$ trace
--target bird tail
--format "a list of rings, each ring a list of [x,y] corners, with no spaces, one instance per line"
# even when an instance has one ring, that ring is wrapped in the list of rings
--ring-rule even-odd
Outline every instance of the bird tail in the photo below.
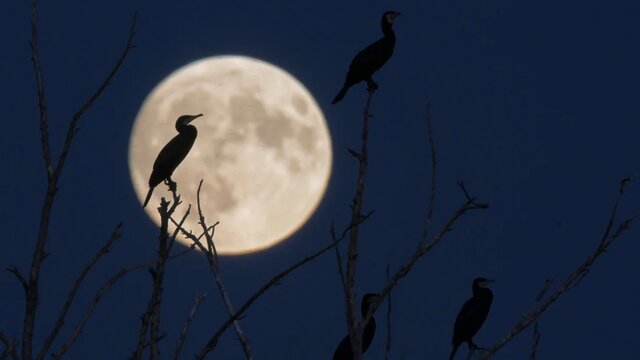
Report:
[[[343,99],[347,92],[349,88],[348,84],[345,83],[340,91],[333,100],[331,104],[335,104]]]
[[[454,344],[450,355],[449,360],[453,360],[457,351],[458,348],[460,344]]]
[[[155,187],[150,187],[146,196],[145,200],[143,204],[143,208],[145,208],[148,203],[149,202],[153,192],[154,188]]]

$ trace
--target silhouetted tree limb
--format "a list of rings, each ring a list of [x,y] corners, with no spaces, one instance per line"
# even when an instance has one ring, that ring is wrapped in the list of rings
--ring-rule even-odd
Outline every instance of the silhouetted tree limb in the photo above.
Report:
[[[521,319],[508,334],[486,351],[480,354],[480,359],[487,359],[497,352],[530,325],[539,319],[545,311],[563,295],[581,282],[586,276],[597,259],[608,250],[608,247],[613,243],[626,231],[633,221],[637,220],[640,214],[636,214],[624,220],[613,230],[618,207],[623,195],[625,187],[634,177],[627,177],[621,181],[618,196],[614,204],[604,232],[594,252],[580,265],[566,279],[558,288],[537,307],[533,310],[524,315]]]
[[[152,265],[156,263],[158,259],[153,259],[147,261],[125,267],[120,270],[105,282],[105,283],[96,293],[92,301],[87,308],[75,328],[72,334],[59,350],[53,354],[52,359],[57,360],[61,359],[78,338],[87,322],[100,301],[111,289],[114,285],[126,275],[132,272]],[[182,256],[194,250],[191,247],[168,257],[168,261]]]
[[[22,360],[32,360],[33,338],[38,301],[39,277],[42,263],[47,255],[45,248],[51,212],[58,187],[58,183],[74,137],[78,130],[76,125],[82,116],[105,90],[122,65],[132,45],[135,32],[136,18],[134,17],[125,48],[113,69],[97,90],[82,106],[79,111],[75,113],[69,124],[61,153],[56,164],[54,166],[51,153],[48,129],[48,119],[44,83],[38,47],[37,0],[31,0],[31,20],[32,34],[30,43],[32,55],[32,60],[36,82],[36,89],[38,100],[40,135],[43,155],[47,176],[47,188],[42,208],[37,240],[35,245],[26,288],[25,312],[23,324],[22,349]]]
[[[447,233],[452,230],[454,224],[462,215],[471,210],[484,209],[488,208],[488,204],[477,202],[475,197],[471,197],[464,186],[464,182],[458,182],[458,184],[465,194],[466,200],[450,217],[450,218],[430,242],[421,241],[413,254],[408,258],[391,278],[380,293],[381,297],[378,302],[373,303],[363,321],[366,324],[371,318],[381,303],[391,292],[402,278],[406,276],[420,258],[432,250]]]
[[[384,359],[389,360],[390,358],[391,345],[392,331],[391,317],[392,313],[392,297],[390,292],[388,296],[387,309],[387,334],[386,341],[385,354]],[[390,281],[390,269],[387,263],[386,272],[386,276],[387,282]]]
[[[173,360],[180,360],[180,353],[182,349],[189,328],[192,321],[195,316],[196,312],[202,301],[206,299],[206,294],[196,293],[195,301],[184,324],[180,334],[175,348],[174,353]]]
[[[358,177],[355,194],[351,206],[352,213],[350,224],[350,236],[347,254],[345,300],[347,322],[354,360],[361,360],[362,334],[366,324],[361,324],[357,319],[355,286],[356,276],[356,263],[358,252],[358,234],[359,226],[363,204],[366,175],[368,164],[368,143],[369,121],[372,116],[370,113],[370,108],[371,102],[375,89],[371,87],[368,90],[368,97],[363,112],[363,123],[361,133],[361,147],[359,153],[349,148],[349,153],[358,160],[359,164]]]
[[[45,355],[48,351],[65,322],[66,316],[74,300],[76,295],[86,276],[103,255],[109,252],[110,247],[115,241],[121,237],[121,232],[122,223],[119,223],[113,231],[108,239],[84,268],[80,273],[68,295],[66,300],[59,314],[53,329],[47,337],[40,351],[36,356],[36,359],[43,359]]]
[[[217,223],[211,228],[211,233],[207,230],[210,228],[206,225],[206,221],[201,208],[200,194],[203,180],[201,180],[198,187],[197,194],[197,201],[199,220],[199,224],[201,225],[207,244],[206,248],[201,242],[196,239],[192,239],[200,249],[204,253],[206,257],[211,271],[214,276],[215,281],[226,308],[228,316],[232,316],[235,312],[234,308],[223,282],[217,256],[217,252],[213,238],[213,234]],[[251,360],[252,358],[251,348],[237,318],[233,323],[234,328],[239,340],[246,359]]]
[[[530,360],[535,360],[536,358],[538,348],[541,337],[541,334],[539,330],[539,325],[537,320],[534,325],[534,329],[532,335],[532,346],[530,356]],[[536,306],[539,305],[552,283],[550,279],[546,279],[543,287],[536,298],[535,301]]]
[[[10,355],[13,360],[18,360],[18,356],[17,351],[18,345],[16,340],[14,339],[10,341],[4,333],[0,330],[0,341],[5,347],[3,351],[0,355],[0,360],[8,359]]]
[[[5,270],[15,275],[17,279],[20,283],[22,287],[26,294],[28,290],[28,284],[24,277],[19,270],[16,265],[12,265],[12,266],[6,269]]]
[[[196,359],[202,360],[215,348],[220,337],[234,321],[240,318],[258,298],[264,294],[268,290],[279,283],[287,276],[304,265],[312,261],[338,245],[346,236],[351,227],[358,225],[365,221],[372,214],[370,213],[366,216],[362,217],[357,224],[350,224],[344,231],[342,236],[335,241],[314,253],[298,261],[275,276],[268,281],[249,297],[241,307],[221,325],[209,340],[201,352],[196,357]],[[189,233],[184,230],[183,233]]]
[[[164,198],[161,198],[161,203],[158,209],[161,221],[156,263],[154,268],[149,269],[153,282],[153,290],[146,310],[141,318],[141,324],[136,349],[132,357],[137,360],[141,359],[146,347],[150,347],[150,359],[159,359],[159,353],[158,342],[164,337],[159,334],[160,308],[163,291],[163,283],[166,263],[169,257],[170,251],[179,230],[175,229],[171,238],[168,232],[168,227],[169,219],[181,203],[180,196],[176,193],[175,188],[170,186],[170,190],[173,196],[173,203],[167,202]],[[189,214],[191,206],[189,206],[179,224],[181,227]],[[147,330],[149,333],[149,340],[147,340]]]
[[[423,240],[427,239],[431,226],[435,204],[436,187],[437,171],[437,159],[435,143],[433,139],[432,123],[431,114],[431,105],[429,102],[427,105],[427,113],[426,117],[428,142],[430,147],[431,163],[432,173],[431,182],[431,186],[429,204],[427,216],[423,233]]]

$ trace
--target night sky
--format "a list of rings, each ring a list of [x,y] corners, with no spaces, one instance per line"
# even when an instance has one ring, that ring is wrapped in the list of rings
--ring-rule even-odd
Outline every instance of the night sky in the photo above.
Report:
[[[106,92],[86,114],[72,148],[54,205],[47,248],[51,253],[43,265],[35,347],[40,347],[79,271],[121,220],[124,235],[88,277],[52,350],[60,348],[99,287],[120,268],[155,257],[158,230],[141,208],[130,181],[127,150],[133,121],[145,97],[163,78],[179,67],[203,57],[229,54],[255,57],[287,70],[310,90],[325,114],[333,141],[334,163],[328,191],[313,217],[300,231],[274,248],[255,254],[221,258],[222,275],[236,307],[273,275],[330,242],[330,221],[340,230],[348,224],[358,165],[345,149],[358,146],[366,86],[354,86],[340,104],[330,105],[356,52],[380,37],[379,18],[385,10],[402,11],[394,26],[398,40],[393,58],[373,77],[381,87],[373,97],[368,177],[363,210],[376,212],[361,228],[357,296],[383,289],[387,263],[393,271],[415,250],[425,222],[431,175],[425,116],[430,101],[438,164],[434,230],[439,229],[465,198],[455,182],[463,179],[468,190],[491,208],[468,213],[433,251],[423,258],[393,292],[393,359],[443,359],[449,356],[453,322],[461,305],[471,296],[471,280],[479,276],[495,279],[492,313],[474,340],[487,347],[504,336],[532,304],[546,277],[558,284],[594,250],[604,229],[622,178],[640,171],[638,137],[640,3],[629,1],[598,2],[430,1],[426,2],[316,1],[176,1],[41,2],[39,9],[40,51],[49,110],[51,142],[56,159],[70,118],[110,71],[125,43],[133,13],[138,10],[137,45]],[[0,268],[16,265],[26,275],[36,239],[46,184],[39,137],[37,101],[30,49],[30,4],[26,1],[0,2],[2,45],[0,67],[2,164]],[[640,285],[636,263],[640,247],[637,225],[624,234],[600,260],[582,283],[558,301],[540,320],[539,359],[640,359],[640,348],[634,345],[640,334]],[[342,291],[334,255],[330,252],[292,274],[256,302],[241,322],[257,359],[328,359],[347,330]],[[169,262],[162,305],[163,357],[168,359],[196,292],[209,294],[194,321],[183,351],[184,359],[199,351],[227,316],[203,255],[195,252]],[[149,272],[142,270],[127,276],[104,297],[67,359],[122,359],[132,353],[151,289]],[[22,335],[24,295],[13,274],[0,273],[0,329],[10,337]],[[494,359],[521,359],[529,357],[531,328],[497,354]],[[231,328],[209,358],[240,359],[244,356]],[[619,211],[620,220],[639,211],[640,183],[629,184]],[[382,359],[385,345],[385,303],[377,314],[379,331],[365,359]],[[457,358],[467,356],[463,346]]]

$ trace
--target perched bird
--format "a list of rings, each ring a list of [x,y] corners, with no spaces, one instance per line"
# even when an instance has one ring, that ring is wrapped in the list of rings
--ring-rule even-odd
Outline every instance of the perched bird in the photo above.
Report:
[[[470,351],[481,349],[471,340],[483,324],[487,317],[493,300],[493,292],[486,286],[494,281],[483,278],[476,278],[473,282],[473,297],[464,304],[457,316],[454,326],[454,331],[452,341],[453,348],[450,356],[450,360],[454,359],[457,349],[463,342],[467,342]]]
[[[351,63],[342,88],[331,103],[334,104],[342,100],[350,87],[362,81],[366,81],[369,89],[375,90],[379,86],[372,80],[372,75],[386,63],[393,54],[396,38],[392,25],[396,17],[400,15],[400,12],[388,11],[383,14],[381,21],[381,26],[384,36],[361,51],[355,56]]]
[[[171,187],[175,183],[171,180],[171,176],[179,164],[184,160],[194,143],[197,136],[197,130],[195,126],[189,124],[190,122],[199,117],[203,116],[203,114],[195,115],[183,115],[178,118],[175,125],[178,134],[165,145],[160,152],[153,165],[153,169],[149,179],[149,189],[142,208],[145,208],[150,199],[154,189],[157,185],[166,180]]]
[[[340,343],[334,353],[333,360],[352,360],[353,356],[349,333]],[[362,341],[362,354],[367,350],[371,343],[375,334],[376,326],[375,319],[372,317],[364,329]],[[380,294],[368,293],[363,296],[361,304],[361,310],[363,318],[366,315],[371,305],[380,298]]]

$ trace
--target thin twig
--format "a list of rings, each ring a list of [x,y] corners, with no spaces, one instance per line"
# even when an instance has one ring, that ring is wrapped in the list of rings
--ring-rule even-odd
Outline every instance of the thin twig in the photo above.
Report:
[[[387,319],[387,334],[385,351],[385,355],[384,359],[386,360],[390,359],[392,332],[391,316],[392,314],[392,296],[390,292],[388,296]],[[386,279],[388,283],[390,280],[390,269],[387,263],[386,272]]]
[[[363,321],[369,321],[382,301],[388,296],[398,283],[398,282],[408,274],[419,259],[433,249],[446,234],[452,230],[454,224],[462,215],[471,210],[484,209],[488,208],[489,204],[477,202],[475,198],[471,197],[466,190],[461,181],[460,186],[465,193],[466,201],[453,213],[445,224],[429,243],[421,241],[412,255],[408,258],[391,278],[380,293],[381,296],[379,300],[371,305]]]
[[[84,268],[80,273],[67,297],[67,298],[59,314],[53,329],[47,337],[41,349],[35,359],[43,359],[46,353],[50,348],[62,327],[64,325],[66,316],[73,302],[78,291],[86,276],[102,256],[109,252],[110,247],[115,241],[121,237],[121,232],[122,223],[119,223],[113,231],[108,239]]]
[[[621,181],[618,196],[614,204],[606,226],[605,231],[593,253],[568,276],[562,284],[558,287],[554,293],[545,300],[537,307],[523,316],[519,322],[510,330],[508,334],[486,351],[480,355],[480,360],[488,359],[502,348],[530,325],[538,320],[546,310],[564,294],[580,283],[586,276],[599,257],[607,251],[608,247],[624,233],[633,221],[637,220],[640,214],[636,214],[626,219],[617,226],[616,230],[612,233],[614,223],[618,207],[623,195],[625,186],[631,181],[633,177],[627,177]]]
[[[347,290],[346,279],[344,271],[343,262],[339,247],[337,246],[334,248],[336,257],[338,269],[338,273],[344,293],[346,294]],[[334,222],[332,220],[330,230],[332,242],[336,242],[337,236],[336,238]]]
[[[0,342],[4,343],[5,348],[0,356],[0,360],[7,359],[10,355],[13,360],[18,360],[18,356],[17,351],[18,345],[16,340],[15,339],[11,341],[8,338],[1,330],[0,332]]]
[[[111,289],[114,285],[126,275],[132,272],[149,266],[153,264],[158,260],[152,259],[147,261],[125,267],[120,270],[105,282],[105,283],[96,293],[92,301],[83,314],[73,333],[61,348],[60,350],[53,354],[52,359],[57,360],[61,359],[77,339],[81,333],[85,324],[91,316],[100,301]],[[193,251],[193,248],[189,248],[169,256],[168,260],[172,260]]]
[[[207,243],[207,248],[205,249],[200,242],[196,242],[206,256],[217,286],[226,308],[228,316],[232,316],[235,312],[234,308],[224,284],[219,266],[217,255],[217,251],[213,239],[213,234],[206,230],[208,229],[201,207],[200,194],[203,181],[201,178],[197,192],[197,204],[198,208],[199,222],[205,235]],[[233,321],[234,328],[246,359],[251,360],[252,358],[251,348],[238,320]],[[212,231],[213,233],[215,230],[215,226]]]
[[[6,269],[5,270],[15,275],[22,287],[26,294],[28,290],[28,284],[24,277],[19,270],[16,265],[12,265],[12,266]]]
[[[431,114],[431,105],[429,102],[427,105],[427,114],[426,118],[428,134],[428,141],[430,146],[432,175],[431,180],[431,188],[430,193],[429,208],[423,232],[423,240],[426,241],[428,234],[430,230],[435,206],[436,185],[437,173],[437,160],[435,143],[433,139],[432,123]]]
[[[37,240],[34,248],[27,285],[22,342],[22,360],[32,360],[33,336],[35,329],[35,320],[39,297],[38,293],[39,285],[39,277],[42,264],[47,255],[45,248],[50,218],[55,196],[58,190],[58,183],[74,137],[77,132],[77,124],[82,116],[105,90],[121,67],[129,51],[133,47],[132,43],[135,33],[136,19],[135,14],[126,46],[118,61],[110,73],[98,89],[72,118],[69,124],[63,146],[54,170],[49,142],[47,110],[43,77],[39,54],[38,43],[37,0],[32,0],[31,7],[32,17],[31,21],[32,29],[31,46],[39,108],[40,135],[44,160],[47,173],[47,189],[43,203]]]
[[[188,316],[185,321],[177,342],[174,352],[173,360],[180,360],[180,353],[184,344],[188,330],[192,321],[195,316],[196,312],[202,301],[206,299],[206,294],[196,293],[195,301],[190,311]]]
[[[300,260],[275,276],[268,281],[249,297],[241,307],[221,325],[209,340],[203,349],[196,357],[196,359],[202,360],[215,348],[220,337],[236,319],[240,318],[258,298],[268,290],[282,281],[287,276],[299,268],[327,252],[337,245],[345,238],[346,234],[352,226],[356,226],[367,220],[372,213],[367,214],[369,215],[363,217],[357,224],[351,224],[344,230],[343,235],[334,242],[328,245],[314,253]],[[183,230],[183,234],[190,234]]]

